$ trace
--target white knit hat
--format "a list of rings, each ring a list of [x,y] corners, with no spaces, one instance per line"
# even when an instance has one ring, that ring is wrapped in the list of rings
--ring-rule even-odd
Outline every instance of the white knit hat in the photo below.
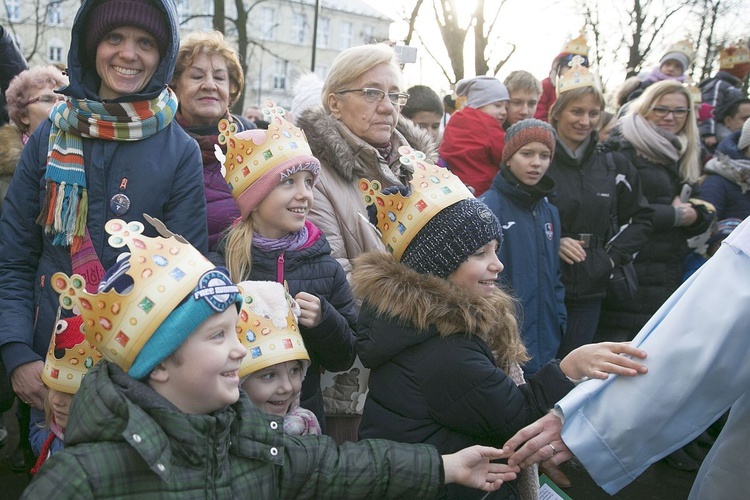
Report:
[[[738,148],[740,152],[741,152],[750,145],[750,118],[745,121],[745,122],[742,128],[742,131],[738,141]]]
[[[321,95],[324,83],[315,73],[308,73],[302,75],[295,83],[293,87],[293,92],[294,96],[289,110],[292,116],[295,121],[306,110],[314,106],[323,104]]]

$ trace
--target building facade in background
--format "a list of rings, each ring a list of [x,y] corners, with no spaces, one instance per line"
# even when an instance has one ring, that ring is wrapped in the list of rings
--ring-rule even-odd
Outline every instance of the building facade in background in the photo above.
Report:
[[[278,104],[288,108],[292,99],[292,87],[299,75],[312,71],[313,32],[315,17],[315,0],[244,0],[244,6],[249,12],[247,25],[248,41],[246,61],[247,66],[244,108],[262,104],[262,99],[271,98]],[[80,4],[80,0],[3,0],[5,8],[0,7],[0,23],[14,34],[30,65],[49,64],[66,65],[72,23]],[[353,46],[388,40],[391,19],[359,0],[320,0],[321,9],[319,17],[314,72],[324,80],[334,59],[341,51]],[[195,30],[211,30],[214,10],[214,0],[175,0],[183,35]],[[236,3],[231,0],[225,0],[226,24],[225,37],[237,46],[237,30],[232,20],[236,18]]]

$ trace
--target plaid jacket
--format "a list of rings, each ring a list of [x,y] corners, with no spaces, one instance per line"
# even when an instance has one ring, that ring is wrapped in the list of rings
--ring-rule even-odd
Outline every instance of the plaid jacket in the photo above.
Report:
[[[124,374],[119,367],[104,361],[90,371],[74,400],[66,434],[66,448],[48,459],[24,493],[24,498],[181,498],[255,498],[259,499],[336,498],[435,498],[443,476],[441,460],[434,447],[426,445],[409,445],[377,440],[347,443],[338,448],[327,436],[292,437],[283,435],[283,419],[269,416],[254,407],[242,390],[239,402],[212,415],[188,415],[181,412],[147,386]]]

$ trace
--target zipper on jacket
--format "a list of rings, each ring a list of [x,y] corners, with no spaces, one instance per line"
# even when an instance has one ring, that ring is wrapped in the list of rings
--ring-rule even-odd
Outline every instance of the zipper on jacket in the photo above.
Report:
[[[283,284],[284,282],[284,252],[282,251],[277,260],[277,282]]]
[[[42,274],[40,277],[40,286],[39,301],[36,305],[34,315],[33,325],[33,329],[36,330],[36,329],[40,307],[42,301],[43,293],[44,288],[46,279],[46,275]]]

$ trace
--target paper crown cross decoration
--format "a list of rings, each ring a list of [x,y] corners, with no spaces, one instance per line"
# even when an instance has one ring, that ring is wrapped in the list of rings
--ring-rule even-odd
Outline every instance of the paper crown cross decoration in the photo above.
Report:
[[[402,164],[412,166],[414,171],[411,183],[411,191],[406,197],[398,192],[391,194],[382,194],[380,181],[375,180],[359,179],[359,188],[366,204],[374,204],[377,211],[377,229],[386,248],[399,262],[407,247],[420,230],[440,211],[462,200],[474,197],[461,180],[447,169],[432,164],[427,161],[424,153],[402,145],[398,150],[401,155],[400,160]]]
[[[76,394],[87,371],[101,360],[102,356],[96,348],[86,339],[82,329],[82,317],[78,316],[62,319],[58,309],[58,316],[55,326],[55,330],[52,335],[42,374],[42,379],[46,386],[51,389],[70,394]]]
[[[598,88],[597,80],[593,72],[583,65],[584,59],[579,55],[575,55],[569,63],[570,69],[564,74],[557,77],[557,93],[558,95],[564,92],[575,89],[585,87],[591,87]]]
[[[743,40],[739,40],[736,45],[731,45],[727,47],[722,47],[722,48],[719,54],[719,65],[721,69],[733,68],[735,65],[746,63],[750,63],[750,49]]]
[[[690,39],[684,39],[670,45],[666,50],[665,53],[666,54],[674,52],[680,53],[686,56],[691,65],[695,58],[697,54]]]
[[[115,248],[128,247],[130,251],[129,268],[126,272],[134,281],[132,288],[121,294],[113,289],[92,294],[85,290],[86,280],[78,274],[70,276],[57,272],[52,277],[52,288],[60,294],[59,300],[62,307],[66,309],[77,307],[82,317],[86,339],[98,349],[105,358],[115,363],[127,372],[142,348],[169,315],[193,290],[205,274],[216,267],[180,236],[168,233],[161,222],[146,216],[164,236],[151,238],[143,235],[144,225],[139,222],[126,222],[114,218],[105,224],[105,230],[110,234],[109,245]]]
[[[226,170],[224,175],[233,196],[236,200],[254,183],[265,174],[282,163],[303,156],[312,156],[312,152],[303,131],[284,117],[286,111],[281,107],[275,105],[273,101],[267,100],[262,110],[264,120],[270,123],[267,130],[252,130],[241,133],[252,135],[251,139],[237,137],[237,125],[224,119],[219,122],[219,131],[218,142],[226,147],[226,156],[216,145],[216,156]]]
[[[297,318],[300,312],[299,306],[280,283],[267,281],[246,281],[239,284],[242,296],[242,303],[237,326],[237,334],[240,341],[247,349],[247,354],[243,360],[238,375],[242,377],[272,365],[293,360],[310,360],[297,324]]]
[[[587,58],[589,53],[589,49],[586,37],[585,24],[580,30],[578,37],[566,40],[562,47],[560,55],[569,54],[582,56]]]

